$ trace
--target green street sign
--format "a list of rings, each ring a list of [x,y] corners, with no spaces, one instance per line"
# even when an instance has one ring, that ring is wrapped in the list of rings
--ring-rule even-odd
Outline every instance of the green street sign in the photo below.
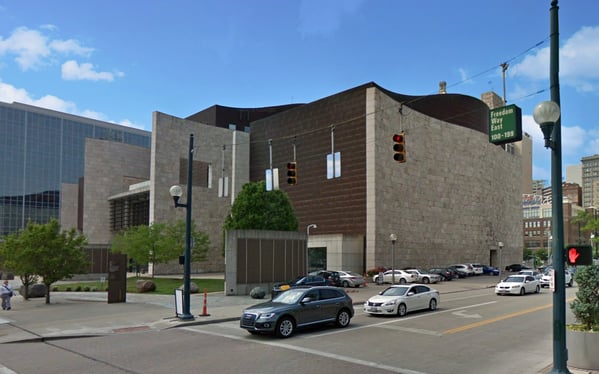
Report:
[[[521,109],[513,104],[507,106],[491,109],[489,113],[489,142],[498,145],[515,142],[522,140],[522,120]]]

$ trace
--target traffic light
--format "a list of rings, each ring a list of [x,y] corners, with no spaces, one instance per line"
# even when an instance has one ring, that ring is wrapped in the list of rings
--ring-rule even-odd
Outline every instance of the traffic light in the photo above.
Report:
[[[297,164],[294,160],[294,162],[288,162],[287,165],[287,183],[290,185],[296,185],[297,183]]]
[[[566,246],[566,251],[567,263],[570,265],[592,265],[592,246],[583,244],[574,244]]]
[[[394,152],[394,157],[393,155],[394,160],[400,163],[402,163],[406,162],[405,136],[405,132],[401,132],[401,133],[393,135],[393,140],[394,144],[393,148]]]

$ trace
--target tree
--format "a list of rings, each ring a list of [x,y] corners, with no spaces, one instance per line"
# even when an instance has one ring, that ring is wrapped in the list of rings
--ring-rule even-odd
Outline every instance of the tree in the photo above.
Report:
[[[297,231],[298,227],[298,222],[289,199],[286,193],[280,190],[267,191],[266,186],[264,181],[246,183],[235,200],[230,213],[226,218],[224,228],[228,230],[236,229],[241,230],[245,229],[266,230],[291,231]]]
[[[179,220],[174,224],[155,223],[148,225],[143,225],[132,227],[117,234],[113,239],[111,247],[111,251],[115,253],[122,253],[133,259],[136,264],[143,264],[152,263],[156,264],[168,262],[178,258],[185,251],[185,234],[186,224],[184,220]],[[205,260],[210,243],[208,235],[195,229],[195,224],[192,220],[191,227],[191,235],[193,240],[192,261],[200,261]]]
[[[4,264],[5,270],[11,271],[19,277],[23,285],[24,289],[23,297],[27,300],[29,297],[29,287],[38,282],[38,277],[35,273],[35,268],[36,256],[30,252],[31,247],[27,246],[25,242],[18,232],[14,232],[4,237],[3,241],[0,244],[0,260]]]
[[[65,278],[70,278],[75,274],[84,273],[88,267],[87,259],[84,249],[86,242],[85,236],[80,234],[74,229],[67,231],[60,231],[60,225],[56,219],[52,219],[47,224],[40,224],[29,222],[24,230],[18,233],[16,237],[9,237],[2,246],[2,252],[8,263],[12,265],[19,274],[30,280],[35,276],[39,276],[46,287],[45,303],[50,304],[50,292],[52,283]]]

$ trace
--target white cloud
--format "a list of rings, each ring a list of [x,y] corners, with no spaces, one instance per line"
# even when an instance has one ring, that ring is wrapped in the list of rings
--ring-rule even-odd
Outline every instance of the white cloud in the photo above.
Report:
[[[34,30],[30,30],[24,27],[15,29],[9,38],[5,39],[0,38],[0,56],[7,55],[15,55],[15,60],[21,69],[24,71],[31,69],[36,69],[43,65],[45,60],[51,53],[51,49],[48,47],[47,38],[38,31]]]
[[[560,49],[559,67],[560,71],[560,83],[574,87],[578,90],[584,92],[595,91],[599,89],[599,64],[597,64],[597,56],[599,56],[599,26],[595,27],[583,27],[563,43]],[[534,54],[526,56],[521,62],[512,66],[509,71],[510,76],[518,76],[528,78],[534,80],[547,80],[549,75],[550,50],[548,46],[539,50]]]
[[[99,80],[108,81],[113,81],[115,75],[120,76],[124,74],[120,72],[115,73],[105,72],[98,72],[94,70],[94,66],[90,63],[84,63],[80,64],[76,61],[70,60],[62,64],[62,78],[66,80],[84,80],[101,81]]]
[[[53,50],[60,53],[65,54],[73,54],[87,57],[91,55],[94,50],[93,48],[84,47],[79,44],[79,42],[73,39],[67,40],[54,40],[49,43],[49,47]]]

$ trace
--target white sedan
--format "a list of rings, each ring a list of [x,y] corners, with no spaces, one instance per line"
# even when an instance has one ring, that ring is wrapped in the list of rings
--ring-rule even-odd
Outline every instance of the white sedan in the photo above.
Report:
[[[541,288],[540,284],[538,279],[531,275],[511,275],[506,278],[496,285],[495,290],[496,295],[506,295],[511,294],[520,295],[524,295],[527,293],[539,293]]]
[[[376,295],[367,300],[364,304],[364,312],[369,314],[382,315],[396,315],[401,317],[406,315],[410,311],[428,309],[433,311],[437,309],[438,304],[440,300],[440,295],[438,291],[428,286],[420,284],[414,284],[412,285],[393,285]]]
[[[402,284],[416,282],[417,278],[415,274],[411,274],[399,269],[393,270],[388,270],[383,273],[382,278],[379,273],[373,276],[373,282],[377,284],[389,283],[393,283],[393,277],[396,283]],[[392,276],[395,272],[395,277]]]

